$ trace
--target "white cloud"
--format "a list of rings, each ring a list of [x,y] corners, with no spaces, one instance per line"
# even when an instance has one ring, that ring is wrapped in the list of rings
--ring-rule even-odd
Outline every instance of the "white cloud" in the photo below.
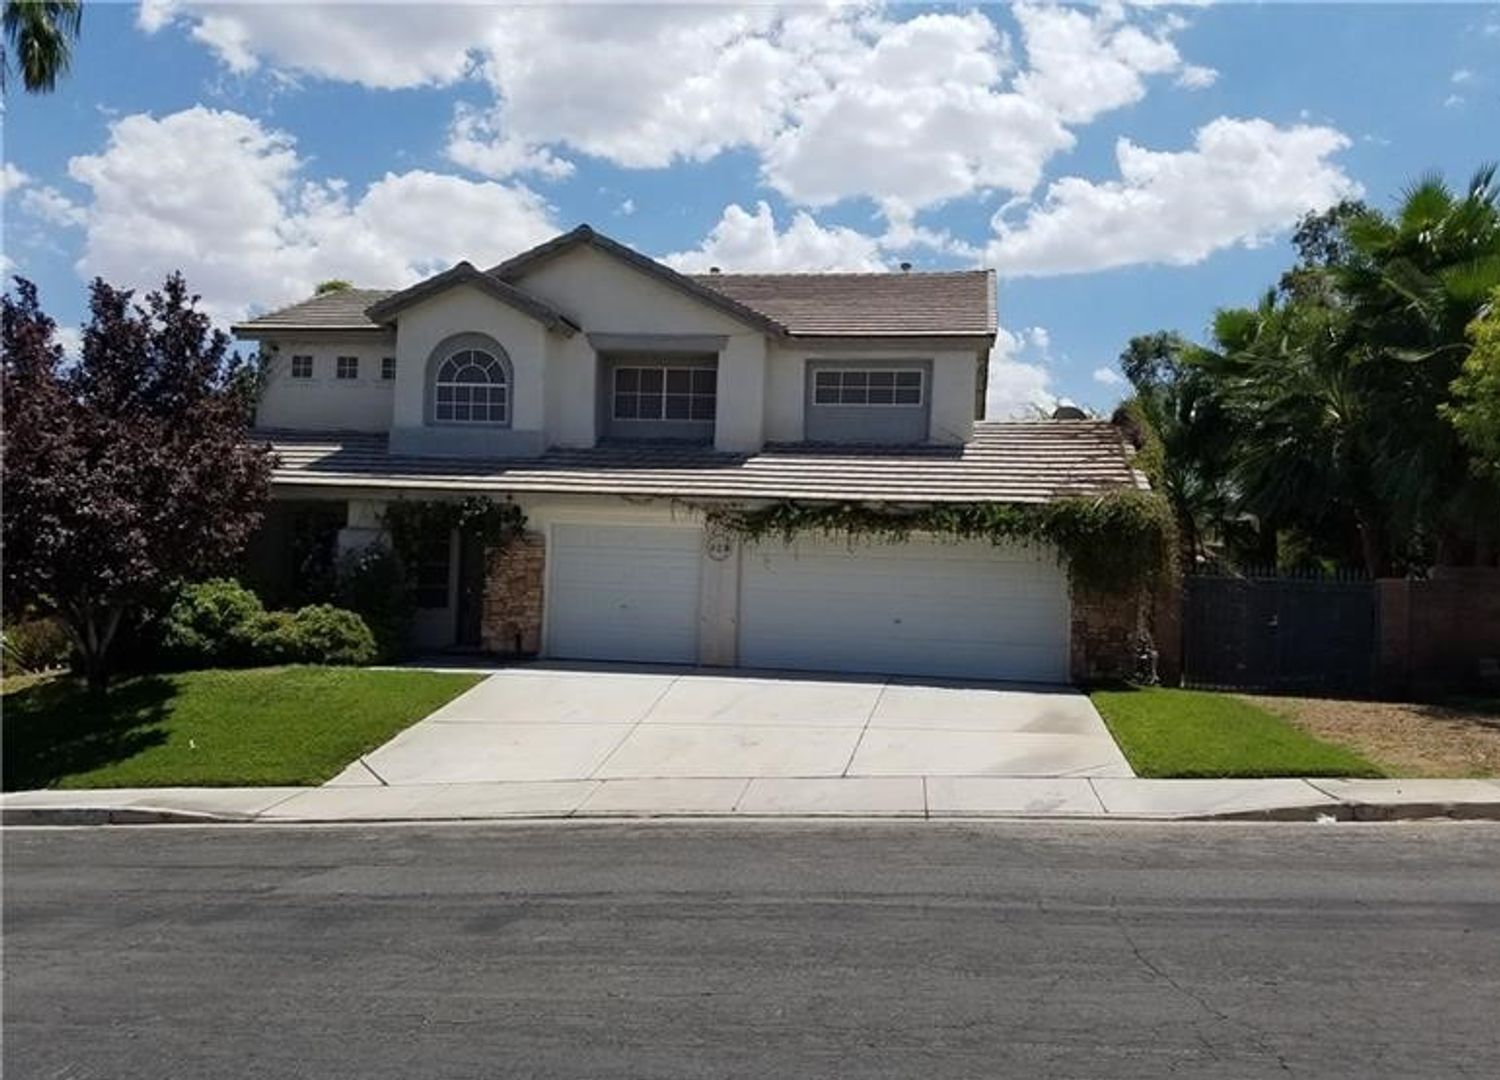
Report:
[[[1443,104],[1445,108],[1455,108],[1461,106],[1466,102],[1466,98],[1458,94],[1451,94],[1444,99]]]
[[[1186,23],[1108,3],[1088,12],[1030,2],[1015,7],[1026,65],[1017,70],[1012,43],[981,11],[915,13],[871,2],[787,8],[668,4],[602,13],[592,5],[265,4],[229,6],[158,0],[142,8],[139,23],[146,32],[183,27],[237,73],[267,68],[284,76],[332,78],[380,88],[454,83],[467,77],[489,84],[490,102],[456,109],[446,148],[451,160],[495,178],[530,173],[553,178],[567,174],[576,155],[590,155],[626,168],[658,168],[740,147],[758,155],[766,181],[791,200],[813,207],[860,195],[913,210],[982,191],[1030,192],[1051,157],[1075,144],[1069,127],[1142,99],[1150,77],[1176,74],[1185,85],[1202,85],[1210,69],[1185,64],[1169,37]]]
[[[1103,385],[1113,387],[1123,385],[1126,381],[1121,373],[1109,367],[1100,367],[1093,370],[1092,377],[1094,381]]]
[[[1174,45],[1164,37],[1149,34],[1125,19],[1124,10],[1108,3],[1090,12],[1060,6],[1022,3],[1013,9],[1023,33],[1030,68],[1017,79],[1016,87],[1030,99],[1051,107],[1059,117],[1070,123],[1084,123],[1107,111],[1138,102],[1145,94],[1145,77],[1177,71],[1183,63]]]
[[[784,230],[778,231],[773,213],[765,202],[757,203],[754,214],[733,203],[725,208],[722,217],[698,249],[664,255],[663,262],[683,272],[702,272],[716,266],[726,271],[785,272],[872,271],[885,269],[877,239],[844,226],[822,227],[806,212],[798,212]]]
[[[634,214],[637,208],[636,204],[632,198],[627,197],[621,202],[617,208],[616,213],[621,216],[630,216]]]
[[[1454,71],[1451,77],[1452,84],[1464,84],[1472,82],[1475,77],[1474,73],[1468,69],[1459,69]]]
[[[76,359],[81,355],[82,343],[82,332],[78,327],[59,324],[55,329],[54,336],[57,343],[62,346],[65,357],[69,359]]]
[[[50,186],[34,187],[26,188],[21,197],[21,209],[47,224],[59,227],[73,227],[82,226],[87,218],[84,210],[55,188]]]
[[[1026,340],[1033,346],[1045,353],[1050,347],[1050,332],[1043,326],[1031,326],[1025,332]]]
[[[1283,129],[1263,120],[1217,119],[1196,131],[1193,148],[1178,152],[1154,152],[1122,138],[1115,149],[1121,178],[1098,183],[1072,176],[1055,181],[1019,222],[1008,221],[1003,211],[995,217],[996,235],[988,250],[989,259],[1003,274],[1041,275],[1091,271],[1139,263],[1193,264],[1220,249],[1237,245],[1255,246],[1302,216],[1362,191],[1329,157],[1350,145],[1346,136],[1331,128],[1300,125]]]
[[[90,189],[84,251],[77,268],[87,277],[97,274],[121,285],[152,286],[178,268],[217,318],[236,318],[253,309],[305,298],[318,280],[338,276],[366,286],[401,286],[462,258],[489,263],[543,239],[557,231],[544,200],[523,186],[469,180],[425,171],[389,173],[356,196],[342,180],[310,180],[292,137],[241,114],[196,107],[157,119],[141,113],[113,122],[107,145],[98,153],[73,158],[69,175]]]
[[[1032,361],[1018,359],[1026,348],[1026,331],[1019,336],[1001,326],[990,355],[986,402],[986,418],[991,420],[1028,419],[1050,414],[1060,400],[1051,387],[1051,378],[1045,355]]]
[[[148,0],[139,8],[138,26],[150,34],[175,24],[187,27],[193,38],[210,48],[232,72],[246,73],[267,65],[282,71],[352,82],[379,89],[448,84],[463,78],[474,65],[471,49],[481,44],[486,26],[494,21],[493,9],[475,4],[438,4],[262,3],[231,6],[175,0]]]
[[[1183,67],[1176,79],[1176,85],[1189,89],[1204,89],[1214,85],[1218,78],[1219,73],[1215,69],[1200,65],[1190,64]]]
[[[5,195],[26,185],[31,179],[28,174],[10,162],[0,163],[0,195]]]

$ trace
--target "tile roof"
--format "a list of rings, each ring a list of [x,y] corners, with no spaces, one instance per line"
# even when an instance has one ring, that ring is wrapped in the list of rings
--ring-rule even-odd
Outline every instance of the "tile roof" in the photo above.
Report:
[[[549,329],[560,330],[569,335],[580,328],[550,304],[489,273],[480,271],[467,261],[461,261],[449,269],[405,289],[387,296],[370,306],[365,313],[368,319],[381,323],[391,323],[399,312],[456,284],[471,284],[496,299],[540,322]]]
[[[995,283],[993,273],[985,270],[899,273],[719,274],[684,275],[583,225],[480,273],[465,263],[403,291],[352,289],[328,293],[234,325],[235,332],[248,334],[287,329],[373,329],[381,324],[365,313],[367,308],[389,299],[388,312],[454,282],[489,276],[501,298],[554,326],[569,324],[565,316],[513,284],[527,269],[584,243],[624,261],[676,289],[773,334],[826,337],[943,336],[981,337],[996,334]]]
[[[991,271],[978,270],[943,272],[775,274],[693,274],[692,280],[762,313],[786,327],[792,335],[827,336],[984,336],[996,333],[995,281]]]
[[[1126,487],[1146,487],[1143,477],[1131,466],[1121,431],[1105,421],[980,422],[972,442],[962,447],[873,447],[776,445],[754,454],[729,454],[702,447],[659,445],[612,445],[589,449],[554,449],[537,458],[501,460],[443,459],[391,455],[384,435],[261,431],[281,458],[273,477],[276,485],[511,493],[542,493],[732,499],[858,500],[912,503],[991,501],[1032,503]]]
[[[235,332],[282,329],[375,329],[379,326],[365,314],[365,308],[392,295],[394,290],[350,289],[329,292],[237,324],[232,327]]]

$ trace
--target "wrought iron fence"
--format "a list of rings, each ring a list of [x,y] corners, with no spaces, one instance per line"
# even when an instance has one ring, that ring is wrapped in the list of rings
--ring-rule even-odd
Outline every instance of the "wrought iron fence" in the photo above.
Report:
[[[1191,575],[1184,581],[1183,622],[1183,677],[1185,685],[1196,687],[1318,693],[1324,692],[1367,693],[1374,689],[1379,659],[1379,600],[1376,582],[1356,573],[1290,573],[1272,571],[1232,575]]]

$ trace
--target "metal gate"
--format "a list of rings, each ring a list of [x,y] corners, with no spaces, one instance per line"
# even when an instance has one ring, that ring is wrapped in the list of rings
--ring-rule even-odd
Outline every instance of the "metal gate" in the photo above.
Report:
[[[1190,576],[1184,581],[1183,682],[1192,687],[1258,689],[1286,692],[1370,692],[1374,687],[1379,651],[1378,593],[1374,581],[1270,576]]]

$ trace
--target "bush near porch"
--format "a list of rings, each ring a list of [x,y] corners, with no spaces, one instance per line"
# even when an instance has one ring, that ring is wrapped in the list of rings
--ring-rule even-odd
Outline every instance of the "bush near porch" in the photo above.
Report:
[[[1158,687],[1096,690],[1089,696],[1138,775],[1156,778],[1208,778],[1293,776],[1374,777],[1386,775],[1380,767],[1352,749],[1319,740],[1278,716],[1230,694]]]
[[[480,675],[306,666],[204,671],[134,677],[113,683],[102,698],[91,696],[79,680],[60,677],[8,691],[4,696],[3,789],[318,784],[478,682]]]

